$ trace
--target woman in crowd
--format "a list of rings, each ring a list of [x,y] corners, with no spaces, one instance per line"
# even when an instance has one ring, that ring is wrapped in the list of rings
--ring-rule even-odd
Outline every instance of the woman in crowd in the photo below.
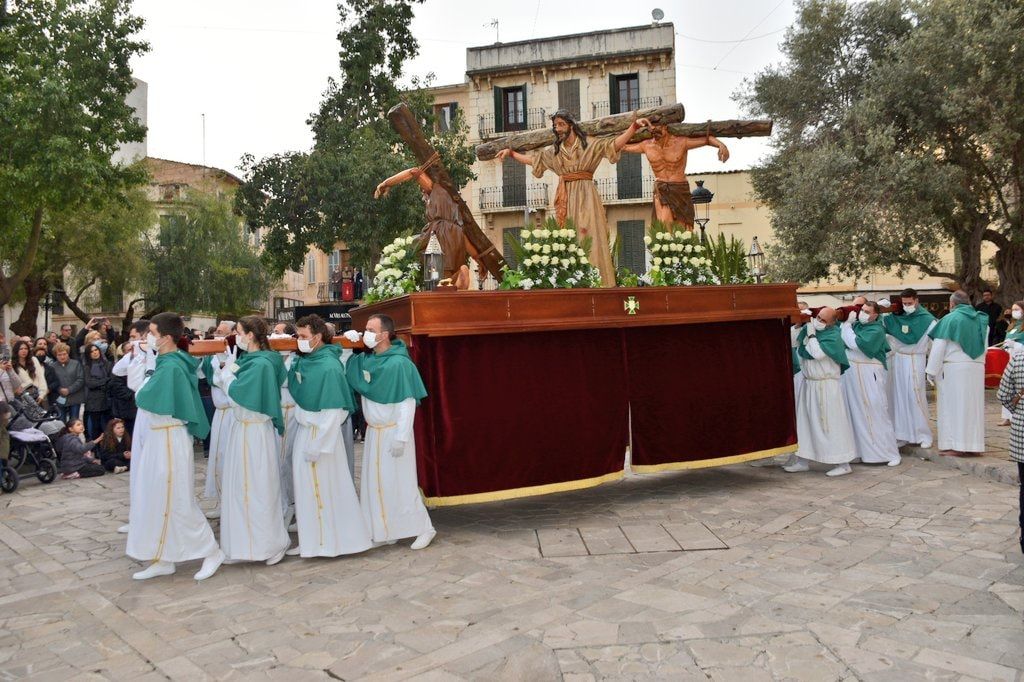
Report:
[[[1010,316],[1009,325],[1006,331],[1003,347],[1011,356],[1024,349],[1024,301],[1018,301],[1013,304],[1008,312]],[[1007,426],[1011,425],[1012,412],[1003,406],[1001,410],[1002,421],[999,426]]]
[[[9,403],[22,394],[22,383],[10,359],[4,359],[0,361],[0,405]]]
[[[104,474],[104,468],[91,452],[103,435],[91,441],[83,441],[82,437],[85,427],[82,419],[73,419],[61,432],[56,443],[56,447],[61,456],[60,469],[63,479],[73,479],[99,476]]]
[[[107,387],[111,374],[111,365],[98,341],[87,347],[85,354],[85,366],[84,370],[86,390],[85,409],[86,433],[88,439],[94,439],[102,434],[106,422],[109,418],[109,400],[107,394]]]
[[[106,471],[118,474],[129,470],[131,457],[131,437],[126,428],[125,422],[117,417],[109,421],[100,441],[98,449],[98,455],[103,467]]]
[[[81,363],[71,357],[70,348],[67,344],[60,342],[53,347],[55,360],[51,366],[57,375],[59,382],[58,395],[53,400],[58,409],[60,419],[66,423],[72,419],[82,417],[82,406],[86,399],[85,377]]]
[[[47,398],[48,388],[43,367],[32,354],[30,344],[26,341],[20,339],[12,345],[12,360],[14,368],[24,388],[39,405],[44,408],[48,406]]]

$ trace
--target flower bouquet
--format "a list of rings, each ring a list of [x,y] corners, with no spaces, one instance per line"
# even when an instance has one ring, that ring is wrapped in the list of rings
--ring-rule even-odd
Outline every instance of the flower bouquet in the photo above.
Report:
[[[418,248],[419,236],[409,236],[396,238],[392,243],[384,247],[381,258],[375,267],[373,280],[364,297],[364,303],[369,304],[419,290],[421,267]]]
[[[706,248],[702,245],[698,235],[681,229],[670,233],[660,221],[653,221],[649,233],[644,240],[652,255],[651,266],[648,272],[640,278],[645,284],[653,286],[670,286],[715,285],[720,284],[718,277],[712,272],[711,261],[707,256]]]
[[[601,286],[600,272],[588,261],[589,239],[581,243],[576,238],[576,230],[571,221],[566,221],[565,227],[561,227],[550,217],[542,228],[524,229],[520,232],[521,241],[510,240],[510,245],[516,254],[519,264],[515,270],[505,267],[500,288],[505,290],[520,289],[590,288]]]

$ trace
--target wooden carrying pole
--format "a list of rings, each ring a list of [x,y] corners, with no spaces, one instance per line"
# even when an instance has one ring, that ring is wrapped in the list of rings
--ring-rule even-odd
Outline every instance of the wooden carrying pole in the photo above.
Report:
[[[463,234],[479,255],[478,259],[495,279],[500,281],[503,277],[502,272],[505,262],[501,252],[482,231],[476,222],[469,207],[462,198],[457,187],[441,163],[429,163],[425,171],[432,181],[446,191],[457,205],[462,221]],[[409,107],[403,102],[392,108],[387,115],[392,126],[421,164],[427,164],[435,154],[435,150],[426,139],[418,122]]]
[[[224,352],[229,346],[227,339],[205,339],[191,342],[188,347],[189,355],[200,356],[212,355]],[[280,351],[298,351],[297,340],[293,338],[273,338],[269,340],[271,350]],[[365,347],[361,341],[354,343],[339,335],[332,338],[332,343],[348,349],[361,348]]]
[[[770,136],[773,125],[773,120],[725,120],[723,121],[709,121],[705,123],[677,123],[668,125],[668,131],[671,135],[686,137],[700,137],[708,134],[718,137],[737,138]],[[644,129],[637,132],[631,139],[631,143],[648,139],[653,135],[649,129]]]
[[[610,135],[620,133],[629,127],[634,118],[647,118],[654,124],[669,124],[682,122],[686,114],[683,105],[679,103],[618,114],[580,122],[580,127],[586,135]],[[551,145],[555,142],[554,131],[549,127],[508,136],[476,146],[477,159],[484,161],[494,159],[498,151],[507,148],[520,152],[532,150]]]

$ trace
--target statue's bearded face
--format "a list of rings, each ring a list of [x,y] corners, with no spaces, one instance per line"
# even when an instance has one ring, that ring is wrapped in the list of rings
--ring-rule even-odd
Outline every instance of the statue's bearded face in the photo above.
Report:
[[[568,122],[560,118],[555,118],[553,121],[553,125],[554,131],[559,141],[564,141],[572,131],[572,129]]]
[[[651,129],[652,136],[656,139],[663,139],[668,135],[667,127],[663,125],[654,125]]]

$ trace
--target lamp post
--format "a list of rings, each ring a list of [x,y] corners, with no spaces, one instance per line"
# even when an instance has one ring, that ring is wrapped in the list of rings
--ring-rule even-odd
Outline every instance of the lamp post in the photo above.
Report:
[[[41,304],[44,309],[44,333],[48,332],[50,327],[50,313],[54,308],[58,307],[60,299],[64,293],[62,287],[58,286],[47,292]]]
[[[758,238],[755,236],[752,241],[748,256],[747,254],[751,274],[753,275],[757,283],[760,284],[765,276],[765,255],[758,242]]]
[[[431,234],[428,244],[423,253],[423,280],[424,290],[429,291],[435,290],[443,271],[443,252],[439,242],[435,234]]]
[[[706,243],[705,236],[705,230],[709,220],[709,206],[714,195],[711,191],[704,187],[704,180],[696,180],[697,187],[692,193],[692,199],[695,209],[695,222],[700,228],[702,245]],[[697,207],[702,205],[702,209]]]

